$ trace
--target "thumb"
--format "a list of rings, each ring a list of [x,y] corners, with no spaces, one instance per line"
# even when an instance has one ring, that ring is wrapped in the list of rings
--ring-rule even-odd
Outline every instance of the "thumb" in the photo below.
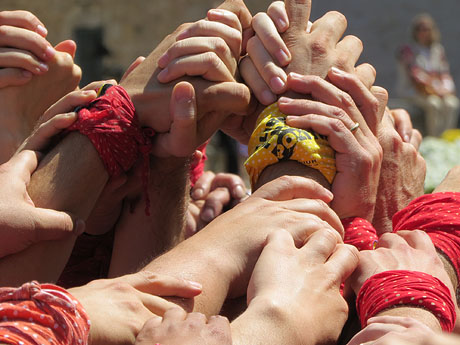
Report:
[[[58,51],[67,53],[73,57],[71,58],[75,58],[75,55],[77,47],[76,43],[72,40],[66,40],[59,43],[55,46],[55,49]]]
[[[165,275],[157,274],[147,271],[140,271],[136,273],[117,278],[124,282],[129,284],[141,292],[158,296],[175,296],[185,298],[192,298],[200,294],[202,290],[201,284],[183,279]]]
[[[167,156],[172,155],[178,157],[185,157],[190,155],[196,150],[197,146],[196,132],[197,110],[195,98],[195,92],[193,86],[187,82],[179,82],[174,88],[171,96],[170,107],[170,112],[172,119],[172,123],[169,132],[157,134],[154,138],[154,146],[153,153],[158,156]]]
[[[293,32],[303,32],[307,31],[309,18],[310,18],[311,8],[311,0],[285,0],[285,5],[289,20],[290,25],[286,32],[286,33]]]
[[[85,221],[78,219],[73,220],[72,216],[64,212],[41,208],[33,208],[31,213],[34,222],[37,241],[41,241],[56,240],[72,234],[78,236],[84,232],[85,226]]]
[[[341,283],[346,281],[351,275],[355,270],[358,265],[359,261],[359,252],[354,246],[345,244],[338,244],[335,250],[332,255],[328,259],[326,265],[330,265],[332,270],[335,274],[336,282],[338,288]]]

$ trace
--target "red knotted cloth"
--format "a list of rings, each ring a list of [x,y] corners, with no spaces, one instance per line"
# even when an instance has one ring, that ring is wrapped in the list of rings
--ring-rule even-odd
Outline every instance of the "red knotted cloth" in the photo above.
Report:
[[[425,273],[413,271],[399,270],[394,271],[388,271],[379,273],[369,278],[362,286],[358,294],[356,302],[356,307],[361,323],[362,328],[366,327],[368,319],[389,308],[397,306],[405,306],[420,307],[429,311],[439,319],[443,331],[451,333],[454,328],[456,320],[456,309],[449,288],[437,278]]]
[[[405,208],[394,215],[393,220],[393,231],[396,232],[402,230],[423,230],[429,235],[436,248],[447,256],[454,268],[459,279],[460,275],[460,193],[450,192],[444,192],[424,195],[414,200]]]
[[[29,345],[52,344],[59,345],[87,345],[90,327],[90,321],[81,304],[70,294],[66,290],[51,284],[42,284],[35,281],[23,284],[20,288],[0,288],[0,344]]]
[[[344,243],[352,245],[356,247],[359,251],[366,250],[373,250],[378,240],[378,237],[375,229],[371,223],[364,219],[356,217],[349,217],[341,220],[343,226],[345,231],[344,239]]]
[[[136,115],[134,106],[128,94],[122,87],[117,85],[108,87],[105,93],[94,100],[88,105],[78,110],[78,118],[74,124],[67,129],[70,131],[78,131],[89,139],[97,151],[107,171],[110,176],[116,176],[127,171],[133,166],[141,155],[143,159],[143,170],[142,177],[146,200],[146,213],[149,214],[150,201],[148,196],[149,160],[149,154],[152,148],[152,144],[151,137],[155,134],[151,128],[141,128]]]

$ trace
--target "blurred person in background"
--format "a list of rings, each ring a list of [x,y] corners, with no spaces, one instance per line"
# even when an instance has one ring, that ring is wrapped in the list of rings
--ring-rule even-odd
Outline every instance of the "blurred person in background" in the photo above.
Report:
[[[459,106],[459,101],[455,94],[455,85],[449,70],[449,66],[444,48],[440,42],[440,34],[437,26],[430,14],[420,14],[413,19],[411,31],[414,42],[402,47],[398,52],[399,68],[399,79],[398,90],[401,97],[408,99],[423,110],[425,114],[425,120],[426,134],[432,136],[440,136],[444,130],[457,127]]]

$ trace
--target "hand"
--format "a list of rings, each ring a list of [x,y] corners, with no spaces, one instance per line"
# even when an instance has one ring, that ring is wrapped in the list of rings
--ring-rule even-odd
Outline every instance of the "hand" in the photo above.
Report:
[[[263,104],[268,103],[269,93],[278,94],[285,92],[286,75],[280,67],[285,67],[286,72],[293,72],[306,75],[313,74],[324,78],[330,68],[334,66],[349,72],[356,73],[368,88],[375,81],[375,71],[372,66],[365,64],[354,67],[363,49],[361,41],[354,36],[346,36],[343,40],[339,40],[346,28],[346,18],[338,12],[330,12],[312,24],[308,21],[310,13],[311,1],[298,1],[290,0],[285,3],[278,1],[271,4],[266,14],[260,13],[255,16],[253,22],[253,27],[256,34],[248,43],[248,59],[243,60],[240,67],[243,76],[260,100],[267,97]],[[268,96],[262,98],[263,93]]]
[[[6,163],[0,166],[0,187],[2,198],[0,201],[0,236],[2,240],[0,247],[0,257],[19,252],[27,248],[34,243],[42,241],[54,240],[62,238],[66,236],[78,236],[84,231],[84,222],[80,220],[74,223],[71,216],[67,213],[35,207],[27,192],[27,186],[30,180],[30,177],[37,167],[38,163],[37,155],[34,151],[24,150],[12,158]]]
[[[339,12],[330,12],[313,24],[308,21],[310,13],[311,1],[297,2],[293,0],[288,0],[285,7],[283,3],[278,1],[272,4],[267,12],[270,18],[260,13],[254,20],[254,28],[257,34],[248,41],[248,54],[240,63],[240,69],[242,76],[255,94],[260,103],[267,105],[276,99],[275,94],[283,94],[286,90],[286,73],[293,72],[305,75],[317,75],[323,78],[327,75],[329,69],[333,66],[355,73],[364,83],[369,88],[375,81],[375,71],[373,67],[367,64],[354,67],[362,51],[362,42],[354,36],[346,36],[343,40],[339,41],[346,27],[346,19]],[[228,120],[230,129],[225,127],[221,129],[243,142],[248,142],[254,128],[255,122],[263,107],[260,106],[244,118],[232,117]],[[291,53],[283,59],[279,57],[281,51],[285,52],[286,48]],[[280,68],[290,61],[284,71]],[[280,40],[279,32],[283,33]]]
[[[422,140],[422,135],[418,130],[413,128],[412,122],[409,113],[404,109],[391,109],[390,113],[394,122],[395,129],[401,137],[404,142],[412,144],[417,151],[418,151],[420,145]]]
[[[18,135],[23,135],[21,141],[29,134],[38,119],[51,105],[70,92],[76,89],[80,80],[81,74],[80,68],[74,64],[72,54],[74,54],[76,47],[74,41],[65,41],[57,45],[55,55],[47,61],[48,71],[44,74],[34,75],[27,84],[18,86],[10,86],[0,89],[0,100],[2,104],[2,109],[1,116],[8,114],[8,121],[4,120],[5,126],[9,126],[11,130],[16,131]],[[20,130],[12,127],[11,121],[21,123]]]
[[[284,230],[278,230],[270,233],[252,274],[247,293],[248,303],[248,310],[258,304],[269,301],[268,305],[274,306],[275,311],[274,315],[278,317],[284,328],[289,330],[299,338],[291,343],[304,343],[305,339],[312,343],[322,343],[336,342],[348,316],[348,305],[340,293],[340,285],[353,271],[358,263],[358,251],[352,246],[342,244],[337,238],[335,231],[319,226],[308,238],[302,246],[298,249],[291,234]]]
[[[156,78],[159,72],[158,61],[168,48],[173,45],[180,32],[184,31],[190,24],[186,24],[179,27],[174,33],[169,36],[135,69],[121,83],[131,97],[135,105],[141,125],[152,127],[158,134],[167,134],[173,122],[169,115],[167,100],[171,98],[172,91],[178,81],[162,85]],[[196,92],[197,114],[197,131],[200,135],[200,142],[205,141],[218,127],[230,113],[245,114],[250,103],[250,91],[244,84],[233,82],[212,82],[196,77],[184,79],[191,83]],[[241,0],[232,1],[228,0],[218,8],[234,12],[238,17],[244,32],[250,25],[251,15]],[[165,151],[165,146],[160,146],[159,150],[176,156],[186,156],[193,152],[197,146],[190,146],[182,145],[183,151],[176,152],[172,149]],[[239,57],[232,56],[234,60]],[[158,150],[154,148],[154,154]],[[192,98],[188,97],[187,102]],[[155,147],[159,146],[155,142]]]
[[[176,39],[177,41],[159,58],[158,65],[162,70],[157,76],[158,80],[164,84],[184,76],[201,76],[205,79],[210,81],[225,82],[235,82],[234,78],[237,66],[236,60],[240,55],[242,47],[242,28],[237,15],[229,11],[221,9],[213,9],[208,12],[207,20],[201,20],[188,26],[184,31],[180,32]]]
[[[415,319],[406,317],[384,316],[370,318],[366,327],[353,337],[347,345],[373,344],[377,345],[392,344],[422,344],[421,339],[428,339],[435,336],[435,332],[424,324]]]
[[[301,177],[284,176],[266,184],[260,188],[245,201],[223,214],[190,239],[200,241],[200,237],[212,238],[209,243],[209,248],[213,248],[217,251],[222,250],[228,253],[227,258],[232,263],[226,278],[233,280],[229,298],[245,295],[251,273],[268,234],[277,229],[285,229],[290,232],[298,246],[302,245],[309,236],[319,228],[327,228],[335,231],[338,242],[344,232],[338,216],[325,204],[331,201],[332,196],[330,192],[315,182]],[[227,268],[224,264],[221,269]]]
[[[163,316],[166,311],[178,306],[165,300],[160,296],[176,296],[186,298],[192,298],[202,292],[199,284],[172,277],[156,275],[147,271],[143,271],[133,274],[124,276],[114,279],[96,280],[84,286],[70,289],[69,292],[78,299],[85,309],[91,321],[90,339],[89,343],[93,345],[106,344],[110,345],[121,344],[132,344],[146,321],[155,316]]]
[[[168,311],[164,314],[163,319],[158,318],[154,318],[147,321],[136,340],[136,345],[149,345],[155,343],[160,343],[163,345],[232,345],[230,324],[227,318],[220,316],[211,316],[208,322],[206,316],[200,313],[191,313],[187,314],[183,309],[175,308]]]
[[[25,11],[2,11],[0,14],[0,24],[1,28],[0,41],[0,88],[8,86],[18,86],[23,85],[30,81],[33,75],[40,75],[46,73],[49,68],[47,64],[55,55],[56,51],[46,39],[47,31],[44,25],[36,16],[29,12]]]
[[[383,157],[375,210],[374,218],[372,222],[374,226],[379,234],[392,231],[392,218],[394,214],[405,207],[414,199],[424,193],[424,184],[426,169],[426,165],[425,161],[418,151],[418,147],[421,138],[417,132],[414,133],[409,143],[402,139],[395,128],[390,111],[386,109],[383,119],[376,128],[377,137],[383,150]],[[382,104],[386,103],[387,97],[387,93],[381,88],[374,87],[370,90],[377,98],[382,100]]]
[[[188,212],[186,222],[186,237],[189,237],[197,232],[218,216],[223,213],[224,209],[233,207],[247,197],[246,188],[243,181],[238,175],[223,173],[215,174],[211,171],[206,171],[197,181],[191,191],[191,200],[189,204]]]
[[[426,233],[417,230],[415,231],[400,231],[396,234],[391,233],[387,233],[381,236],[375,250],[360,252],[360,262],[356,270],[352,276],[352,287],[356,294],[367,279],[374,275],[385,271],[394,270],[406,270],[422,272],[429,274],[441,280],[451,291],[451,295],[455,297],[451,281],[445,270],[442,262],[438,256],[435,248],[430,238]]]
[[[341,88],[349,90],[350,95],[322,79],[318,77],[302,76],[291,73],[288,79],[288,85],[289,89],[299,94],[310,95],[315,101],[304,99],[295,100],[284,97],[280,98],[279,103],[280,110],[285,114],[296,115],[288,117],[286,123],[291,126],[306,129],[311,129],[319,134],[327,136],[330,145],[337,152],[335,157],[337,173],[332,184],[332,191],[334,195],[331,205],[341,219],[349,217],[360,217],[371,221],[373,216],[379,178],[382,150],[376,138],[368,126],[356,104],[359,100],[362,109],[376,102],[375,98],[359,80],[351,75],[336,69],[332,69],[329,74],[331,82],[341,78]],[[360,126],[353,134],[350,130],[357,122]],[[374,123],[378,121],[379,113],[373,113]],[[301,114],[312,114],[303,116]]]

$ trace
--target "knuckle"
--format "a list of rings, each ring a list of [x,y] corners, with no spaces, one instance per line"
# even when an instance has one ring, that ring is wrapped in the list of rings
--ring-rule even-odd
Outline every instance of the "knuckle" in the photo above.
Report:
[[[348,130],[344,123],[339,119],[335,119],[333,117],[330,121],[331,129],[335,132],[343,132]]]
[[[262,23],[261,22],[265,20],[267,15],[263,12],[258,12],[253,18],[252,23],[253,21],[253,26],[257,26]]]
[[[337,11],[331,11],[326,14],[331,17],[335,21],[339,24],[345,26],[347,26],[347,20],[345,16],[341,13]]]
[[[341,92],[340,95],[340,100],[343,105],[348,108],[356,106],[355,105],[355,104],[352,97],[347,93],[343,92]]]
[[[361,39],[356,36],[352,35],[348,36],[349,39],[354,41],[354,44],[360,48],[358,49],[363,49],[363,43]]]
[[[369,107],[370,111],[374,114],[378,114],[380,110],[380,102],[376,99],[378,98],[373,97],[372,98],[369,102]]]
[[[220,37],[216,37],[213,39],[213,43],[214,49],[217,54],[224,55],[228,53],[229,49],[228,45],[226,44],[225,40]]]
[[[8,26],[4,25],[0,25],[0,36],[7,36],[9,34],[9,30]]]
[[[116,281],[117,282],[113,282],[112,285],[113,290],[121,292],[128,292],[132,290],[132,287],[127,283]]]
[[[210,68],[215,69],[219,67],[221,63],[221,61],[217,55],[213,52],[209,52],[205,53],[204,59],[206,62],[206,63]]]
[[[332,109],[332,113],[334,117],[343,121],[344,120],[348,118],[348,114],[342,109],[337,107],[333,107]]]
[[[317,37],[311,44],[312,59],[320,59],[325,58],[328,54],[329,49],[328,48],[328,42],[326,38],[324,37]]]
[[[35,15],[34,15],[30,12],[26,11],[22,11],[22,13],[21,14],[24,19],[30,23],[34,23],[37,19]]]
[[[252,36],[248,41],[246,47],[247,53],[248,51],[249,56],[253,55],[253,54],[257,49],[260,45],[260,41],[258,37],[256,36]]]

